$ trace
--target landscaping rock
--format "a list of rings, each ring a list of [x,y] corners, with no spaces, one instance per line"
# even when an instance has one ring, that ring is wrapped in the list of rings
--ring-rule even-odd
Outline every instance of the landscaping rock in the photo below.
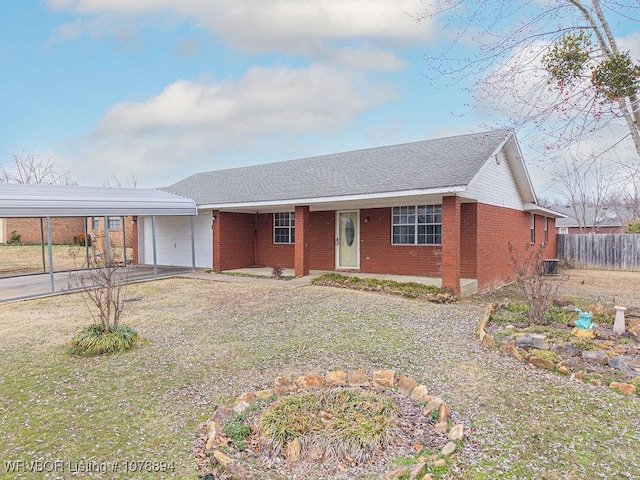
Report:
[[[250,405],[249,403],[244,401],[239,401],[233,408],[233,412],[238,413],[243,413]]]
[[[534,356],[532,355],[529,359],[529,363],[534,366],[538,368],[541,368],[550,370],[554,370],[556,365],[552,362],[548,360]]]
[[[627,353],[628,349],[626,346],[622,345],[617,345],[613,347],[613,352],[617,354],[623,355]]]
[[[325,380],[327,385],[332,386],[342,386],[347,384],[347,376],[345,372],[339,371],[332,371],[327,373]]]
[[[384,478],[387,480],[393,480],[398,479],[410,473],[410,469],[408,467],[405,467],[398,469],[388,473]]]
[[[450,418],[450,408],[444,403],[442,404],[441,404],[438,410],[439,414],[439,422],[448,422]]]
[[[608,363],[608,357],[606,353],[600,350],[592,351],[587,350],[582,352],[582,357],[585,362],[597,363],[604,365]]]
[[[231,457],[227,455],[223,452],[219,450],[215,450],[213,455],[216,460],[223,468],[227,469],[231,467],[233,465],[234,461]]]
[[[269,388],[271,389],[266,389],[255,392],[255,398],[258,400],[262,400],[268,398],[277,394],[277,391],[273,388]]]
[[[256,401],[256,397],[255,393],[252,392],[248,392],[243,394],[236,399],[236,403],[245,402],[249,404],[253,403]]]
[[[366,387],[370,386],[370,384],[364,369],[358,369],[360,370],[351,371],[347,374],[349,386],[354,387]]]
[[[446,465],[446,461],[443,459],[439,459],[434,462],[433,462],[432,466],[435,468],[445,467]]]
[[[516,340],[516,346],[520,348],[531,349],[549,350],[549,344],[543,339],[535,337],[531,335],[528,335],[523,337],[518,337]]]
[[[619,370],[631,377],[635,376],[635,372],[625,361],[625,360],[619,357],[616,357],[608,359],[608,365],[611,367]]]
[[[448,427],[448,423],[446,422],[439,422],[434,425],[434,430],[439,433],[446,433]]]
[[[523,357],[518,350],[515,345],[515,341],[511,341],[505,346],[504,350],[506,354],[511,356],[515,358],[520,361],[522,361]],[[513,344],[510,343],[513,342]]]
[[[448,438],[453,441],[458,441],[463,439],[464,435],[464,425],[462,424],[455,424],[451,429],[448,435]]]
[[[626,322],[627,324],[627,330],[636,340],[640,340],[640,318],[627,318]],[[631,314],[627,314],[628,317]]]
[[[562,365],[557,367],[558,372],[564,375],[569,375],[570,373],[569,369],[566,366]]]
[[[439,397],[432,397],[428,402],[425,408],[425,412],[426,411],[432,412],[438,409],[444,403],[442,399]]]
[[[550,351],[554,353],[559,356],[566,357],[572,357],[581,356],[582,351],[580,349],[569,343],[561,345],[555,345],[551,346]]]
[[[316,376],[312,375],[303,375],[305,376],[300,376],[296,378],[296,383],[299,388],[304,389],[318,388],[324,386],[325,381],[323,377]]]
[[[593,330],[581,329],[577,327],[575,327],[571,332],[571,334],[577,337],[595,339],[596,337],[596,332]]]
[[[418,382],[404,375],[400,375],[398,381],[398,389],[403,395],[410,396],[414,389],[418,386]]]
[[[297,391],[297,386],[293,380],[282,377],[277,377],[274,382],[274,388],[279,395],[286,395],[293,392]]]
[[[395,383],[395,376],[396,372],[393,370],[374,370],[373,375],[372,382],[374,387],[381,388],[392,388]]]
[[[288,461],[293,462],[300,460],[301,450],[301,445],[299,440],[296,438],[287,443],[286,450],[285,454]]]
[[[442,448],[441,453],[442,455],[447,456],[451,455],[456,449],[457,446],[455,442],[450,441]]]
[[[638,388],[634,385],[626,383],[612,382],[609,386],[609,388],[618,390],[621,393],[625,395],[632,395],[636,393],[637,389]]]
[[[411,471],[410,476],[410,480],[416,480],[425,472],[426,468],[426,462],[419,462]]]
[[[418,385],[418,386],[414,388],[411,394],[411,398],[417,402],[428,402],[430,396],[428,394],[427,387],[424,385]]]

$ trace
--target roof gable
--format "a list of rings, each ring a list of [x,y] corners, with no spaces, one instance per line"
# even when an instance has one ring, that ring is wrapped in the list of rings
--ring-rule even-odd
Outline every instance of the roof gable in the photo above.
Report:
[[[200,206],[212,206],[229,204],[252,203],[382,194],[390,192],[441,190],[456,191],[470,182],[484,164],[505,142],[513,134],[507,129],[394,145],[259,165],[194,174],[164,189],[193,199]]]

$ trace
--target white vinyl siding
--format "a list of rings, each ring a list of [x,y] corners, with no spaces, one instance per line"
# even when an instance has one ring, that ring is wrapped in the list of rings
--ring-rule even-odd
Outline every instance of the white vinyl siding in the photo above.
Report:
[[[519,210],[523,210],[523,201],[519,192],[514,176],[507,159],[501,150],[496,156],[489,159],[482,167],[474,178],[469,183],[465,197],[476,200],[481,203],[496,206]]]

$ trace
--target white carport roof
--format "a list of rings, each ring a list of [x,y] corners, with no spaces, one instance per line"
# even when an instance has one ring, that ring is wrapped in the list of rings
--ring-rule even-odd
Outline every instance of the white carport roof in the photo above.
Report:
[[[197,215],[197,206],[193,200],[175,194],[153,189],[141,189],[44,185],[0,184],[0,218],[15,217],[19,218],[44,217],[124,216],[135,215],[140,216],[163,215]]]

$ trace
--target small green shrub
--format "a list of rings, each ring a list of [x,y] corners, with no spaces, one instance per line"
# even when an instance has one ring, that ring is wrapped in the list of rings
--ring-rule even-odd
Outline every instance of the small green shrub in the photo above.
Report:
[[[21,243],[21,234],[17,233],[17,231],[13,230],[10,234],[10,236],[8,240],[7,239],[7,244],[12,245],[17,245]]]
[[[567,311],[562,308],[556,307],[552,307],[548,310],[547,315],[549,323],[554,323],[566,325],[574,316],[574,313]]]
[[[548,361],[553,363],[557,363],[558,359],[556,354],[548,350],[533,349],[531,352],[531,355]]]
[[[250,435],[250,427],[245,422],[246,417],[242,414],[235,414],[225,423],[224,430],[225,435],[229,438],[235,448],[239,450],[243,449],[245,445],[245,439]]]
[[[113,331],[105,331],[101,325],[93,324],[77,333],[72,339],[70,353],[77,355],[92,356],[124,352],[134,347],[138,337],[137,332],[132,328],[126,325],[120,325]]]
[[[516,303],[510,303],[504,308],[508,311],[513,313],[517,313],[526,314],[530,311],[530,307],[528,305]]]

